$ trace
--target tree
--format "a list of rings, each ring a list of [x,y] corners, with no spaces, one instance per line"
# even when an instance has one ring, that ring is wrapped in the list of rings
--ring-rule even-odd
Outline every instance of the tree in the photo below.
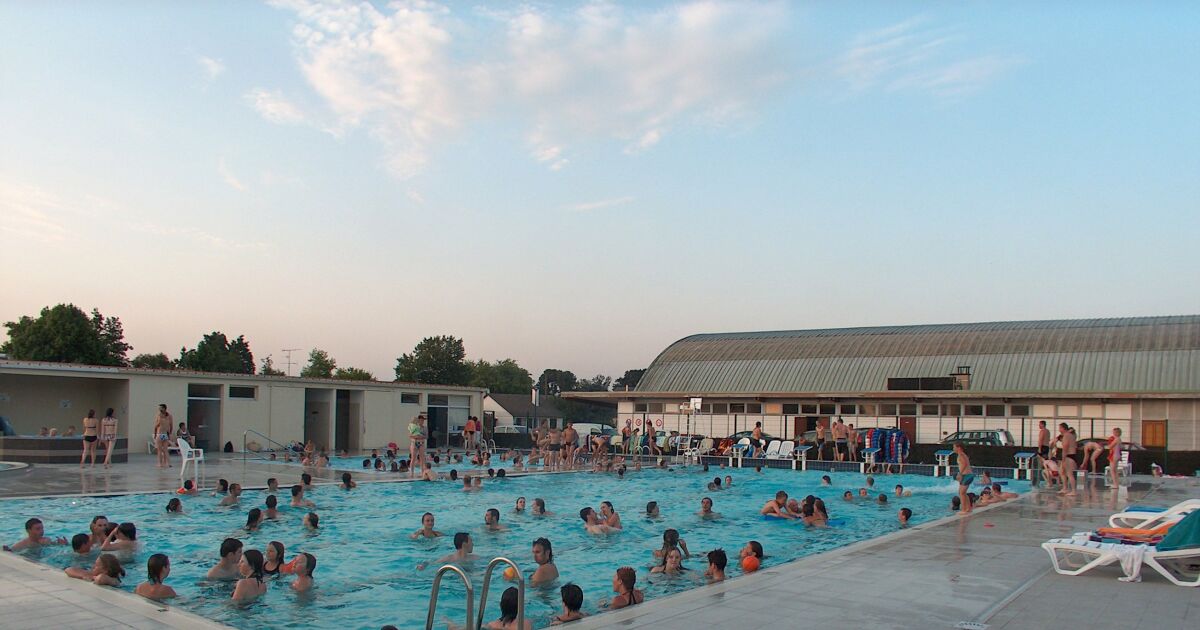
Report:
[[[300,377],[305,378],[333,378],[336,362],[326,351],[314,348],[310,353],[308,364],[300,371]]]
[[[259,373],[264,376],[285,376],[284,372],[273,367],[272,357],[268,355],[262,361],[259,369]]]
[[[470,379],[470,369],[465,360],[465,349],[461,339],[448,336],[426,337],[416,345],[412,353],[407,353],[398,358],[395,373],[397,381],[450,385],[467,385]]]
[[[164,353],[150,354],[143,353],[136,356],[130,363],[131,367],[145,369],[173,369],[175,366],[174,362]]]
[[[348,368],[337,368],[333,375],[333,378],[341,380],[370,381],[376,380],[372,373],[366,370],[353,367]]]
[[[610,377],[599,374],[590,379],[580,379],[577,383],[573,391],[594,392],[598,392],[609,391],[613,380]]]
[[[539,378],[538,385],[541,392],[545,394],[557,396],[564,391],[575,391],[577,384],[577,377],[570,371],[554,369],[545,369]]]
[[[0,347],[0,351],[14,359],[36,361],[79,363],[92,365],[127,366],[127,352],[133,348],[123,340],[123,328],[118,317],[103,317],[97,309],[93,309],[90,317],[73,304],[60,304],[53,307],[44,307],[37,318],[22,316],[18,321],[4,323],[8,330],[8,340]]]
[[[613,383],[613,390],[630,390],[635,389],[646,370],[644,369],[625,370],[624,375],[616,379]]]
[[[204,336],[194,349],[181,348],[181,354],[177,364],[178,368],[201,371],[227,373],[254,374],[255,370],[252,353],[244,336],[239,336],[231,344],[223,333],[215,331]]]
[[[506,358],[493,363],[483,360],[468,362],[471,372],[470,385],[488,389],[491,393],[520,394],[528,393],[532,387],[533,381],[531,374],[512,359]]]

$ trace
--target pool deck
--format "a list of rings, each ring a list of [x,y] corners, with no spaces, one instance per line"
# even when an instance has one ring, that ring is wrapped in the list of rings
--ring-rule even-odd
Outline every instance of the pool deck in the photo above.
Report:
[[[1183,499],[1200,497],[1200,478],[1170,479],[1134,477],[1132,487],[1113,494],[1096,478],[1073,499],[1050,493],[1032,493],[1020,499],[978,510],[967,517],[952,516],[883,538],[866,541],[734,579],[571,624],[575,628],[650,628],[655,630],[736,627],[740,630],[805,626],[893,628],[955,628],[968,621],[993,629],[1063,626],[1105,630],[1167,630],[1200,628],[1200,589],[1174,586],[1149,569],[1140,584],[1121,583],[1117,567],[1103,567],[1078,577],[1055,575],[1040,542],[1103,525],[1108,515],[1131,503],[1171,505]],[[186,612],[65,577],[61,572],[9,554],[0,554],[0,617],[5,628],[212,628],[223,627]],[[130,464],[82,472],[69,465],[42,465],[0,474],[0,498],[165,491],[178,487],[178,469],[157,470],[150,456],[134,455]],[[272,475],[286,486],[302,472],[298,466],[244,461],[238,457],[209,461],[205,479],[225,478],[248,487],[263,486]],[[313,473],[319,481],[335,482],[338,471]],[[375,475],[355,475],[357,481],[370,482]],[[378,475],[379,480],[395,480],[395,475]],[[589,600],[609,594],[586,593]]]

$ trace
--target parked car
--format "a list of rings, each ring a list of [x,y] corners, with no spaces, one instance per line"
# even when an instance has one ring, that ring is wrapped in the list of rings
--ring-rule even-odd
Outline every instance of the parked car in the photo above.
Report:
[[[742,438],[752,438],[753,433],[752,429],[747,431],[741,431],[728,436],[728,439],[732,440],[736,445]],[[765,432],[760,435],[767,445],[773,440],[778,439]]]
[[[1012,446],[1016,444],[1012,434],[1006,430],[973,430],[969,431],[960,431],[952,434],[941,440],[941,444],[948,445],[957,442],[971,446]]]
[[[532,444],[532,436],[528,427],[519,425],[497,425],[492,432],[492,438],[495,442],[498,448],[529,448]]]

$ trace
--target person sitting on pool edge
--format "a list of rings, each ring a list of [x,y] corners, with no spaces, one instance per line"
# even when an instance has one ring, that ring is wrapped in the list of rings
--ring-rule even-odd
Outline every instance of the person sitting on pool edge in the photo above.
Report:
[[[299,507],[316,508],[315,503],[304,498],[304,487],[299,484],[292,486],[291,491],[292,498],[291,503],[291,507]]]
[[[213,568],[209,570],[206,576],[208,580],[221,580],[225,581],[238,579],[238,566],[242,556],[243,543],[239,540],[234,538],[225,538],[220,547],[220,560]]]
[[[583,603],[583,591],[577,584],[569,583],[560,588],[560,594],[563,605],[563,612],[552,619],[551,625],[559,625],[582,619],[586,616],[581,610]]]
[[[160,601],[178,596],[173,588],[165,584],[165,579],[170,575],[170,567],[169,558],[164,554],[158,553],[150,556],[147,562],[147,581],[138,585],[135,590],[135,594],[151,600]]]
[[[786,507],[788,496],[786,491],[781,490],[776,493],[775,498],[766,502],[760,511],[760,515],[776,518],[795,518],[796,516],[788,512]]]
[[[705,577],[712,583],[719,582],[726,579],[725,570],[727,563],[727,557],[724,549],[715,549],[707,553],[708,567],[705,573]]]
[[[300,553],[297,557],[293,570],[296,578],[290,586],[293,591],[300,592],[306,592],[312,589],[313,583],[313,573],[317,565],[317,560],[311,553]]]
[[[606,534],[611,532],[612,530],[601,522],[595,513],[594,509],[590,507],[586,507],[581,509],[579,514],[584,523],[586,531],[591,534]]]
[[[10,551],[19,551],[25,549],[35,549],[43,546],[60,545],[67,545],[67,540],[65,537],[51,538],[44,536],[44,524],[39,518],[32,518],[27,520],[24,527],[27,535],[25,538],[10,546],[5,546],[3,550]]]
[[[434,529],[435,521],[434,514],[427,512],[422,515],[422,527],[411,534],[410,538],[414,540],[421,537],[428,538],[434,538],[443,536],[443,533]]]

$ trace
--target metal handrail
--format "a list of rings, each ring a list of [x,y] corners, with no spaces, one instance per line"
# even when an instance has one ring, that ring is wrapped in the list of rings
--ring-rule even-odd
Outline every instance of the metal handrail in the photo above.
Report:
[[[249,434],[254,434],[264,439],[271,444],[279,446],[283,450],[287,450],[286,446],[257,431],[248,429],[243,432],[243,461],[246,460],[248,451],[247,446],[248,441],[247,438]],[[255,456],[264,460],[269,459],[256,452]]]
[[[440,583],[444,574],[449,571],[456,573],[464,583],[466,590],[466,624],[463,630],[476,630],[477,626],[473,626],[473,610],[474,592],[469,578],[464,571],[455,565],[448,564],[440,567],[435,575],[432,586],[425,628],[427,630],[433,630],[435,613],[440,587]]]
[[[480,602],[477,620],[476,628],[482,628],[486,609],[487,597],[493,570],[497,566],[501,564],[508,564],[515,572],[518,585],[518,603],[516,623],[516,628],[524,629],[525,587],[525,581],[519,567],[510,559],[503,557],[496,557],[489,564],[486,570],[480,597]]]

